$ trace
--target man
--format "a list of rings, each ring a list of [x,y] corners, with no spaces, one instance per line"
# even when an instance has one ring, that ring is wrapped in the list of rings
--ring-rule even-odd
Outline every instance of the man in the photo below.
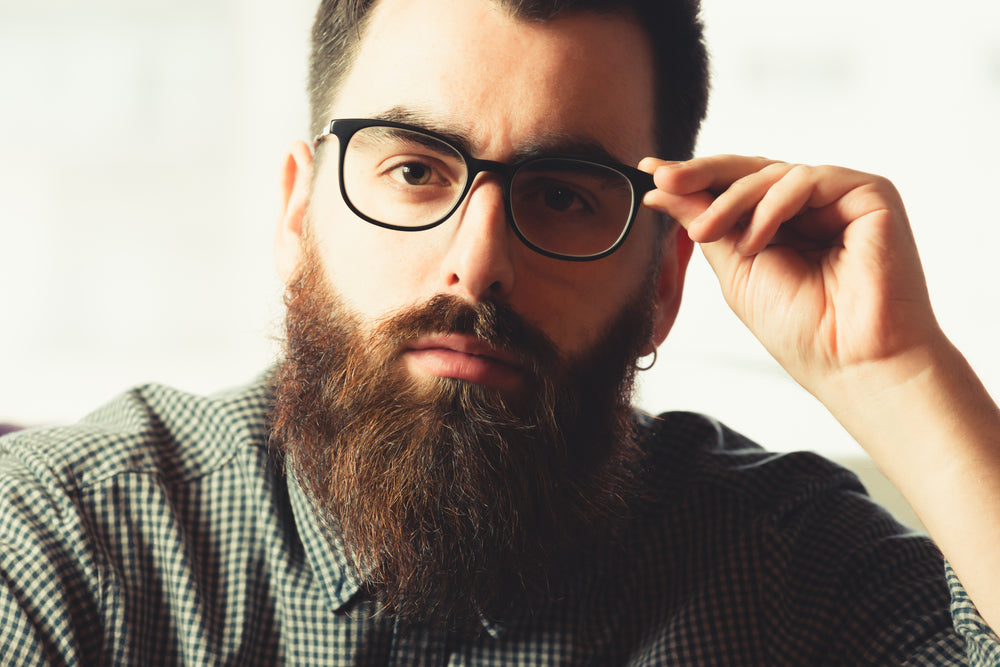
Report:
[[[277,267],[288,288],[287,350],[275,370],[250,387],[205,399],[157,386],[135,389],[74,428],[27,432],[2,443],[0,651],[11,664],[874,664],[993,664],[1000,652],[989,626],[1000,614],[993,564],[1000,549],[991,515],[998,502],[998,410],[935,323],[902,205],[890,183],[868,174],[729,156],[689,159],[705,104],[705,62],[693,2],[523,3],[482,0],[382,0],[376,3],[324,2],[317,15],[311,83],[316,142],[294,144],[285,165],[285,205],[276,240]],[[688,414],[638,415],[628,405],[636,360],[664,341],[676,315],[692,242],[700,243],[730,305],[780,363],[838,417],[913,503],[950,563],[925,539],[909,535],[865,499],[851,476],[809,454],[774,458],[708,418]]]

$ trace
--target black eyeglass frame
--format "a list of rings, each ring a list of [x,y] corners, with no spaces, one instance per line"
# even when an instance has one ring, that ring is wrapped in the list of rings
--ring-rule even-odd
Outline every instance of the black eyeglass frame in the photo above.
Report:
[[[454,213],[464,201],[479,173],[490,172],[500,175],[507,219],[508,223],[522,243],[534,251],[548,257],[570,261],[591,261],[601,259],[608,256],[620,248],[628,237],[640,207],[643,196],[656,187],[651,174],[614,160],[588,159],[556,154],[537,155],[511,164],[475,158],[444,136],[420,127],[393,121],[355,118],[332,120],[324,132],[315,137],[313,144],[315,150],[329,135],[337,136],[339,145],[339,184],[342,198],[352,212],[371,224],[391,230],[410,232],[424,231],[440,225]],[[468,171],[465,185],[454,206],[434,222],[416,226],[403,226],[382,222],[367,215],[358,209],[347,194],[344,173],[344,164],[348,143],[356,132],[370,127],[388,127],[427,135],[441,142],[452,149],[463,159]],[[548,250],[531,242],[519,228],[512,210],[511,191],[514,176],[523,166],[540,161],[553,159],[599,166],[618,172],[629,182],[632,192],[631,210],[628,219],[616,241],[607,250],[588,255],[567,255]]]

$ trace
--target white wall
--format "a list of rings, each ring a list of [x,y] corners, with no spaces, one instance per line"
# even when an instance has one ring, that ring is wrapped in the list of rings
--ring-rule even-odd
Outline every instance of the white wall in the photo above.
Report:
[[[992,0],[958,0],[945,5],[888,0],[841,0],[835,3],[806,3],[796,0],[704,0],[709,45],[714,54],[715,91],[698,153],[730,152],[767,155],[801,162],[841,164],[891,177],[903,195],[917,238],[939,321],[978,370],[995,397],[1000,391],[1000,315],[1000,281],[997,277],[1000,217],[993,203],[1000,186],[1000,4]],[[717,300],[714,278],[703,261],[694,263],[679,323],[643,385],[642,403],[653,410],[662,405],[708,410],[775,449],[815,448],[851,457],[860,451],[828,414],[785,376]]]
[[[269,249],[278,205],[278,177],[283,151],[292,140],[307,137],[304,77],[306,39],[315,1],[213,0],[85,0],[24,3],[0,0],[0,422],[40,423],[73,420],[129,384],[155,379],[206,392],[248,379],[273,358],[282,307]],[[1000,4],[992,0],[956,0],[944,6],[893,0],[842,0],[836,3],[805,3],[800,0],[704,0],[710,47],[714,54],[714,99],[698,152],[744,152],[813,163],[840,163],[893,177],[909,206],[939,317],[995,393],[1000,389],[997,254],[1000,220],[992,201],[1000,188]],[[705,263],[695,257],[679,322],[653,370],[643,376],[640,403],[649,410],[690,409],[712,413],[775,449],[812,448],[847,457],[858,451],[834,421],[783,374],[727,311]]]
[[[261,0],[97,0],[0,3],[0,105],[0,420],[34,423],[75,419],[129,384],[158,379],[203,392],[245,379],[269,363],[281,304],[269,247],[278,207],[278,175],[285,147],[304,134],[307,124],[303,90],[307,35],[315,0],[268,2]]]

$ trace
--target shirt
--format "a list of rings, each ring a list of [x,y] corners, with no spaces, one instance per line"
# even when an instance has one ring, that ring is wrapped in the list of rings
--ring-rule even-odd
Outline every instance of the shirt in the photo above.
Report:
[[[475,637],[458,637],[373,615],[373,604],[343,556],[326,537],[302,490],[268,450],[268,417],[273,395],[266,374],[249,386],[206,398],[155,385],[135,388],[74,426],[25,431],[0,439],[0,663],[7,665],[783,665],[947,665],[999,663],[1000,646],[931,542],[904,529],[867,499],[854,475],[811,453],[772,455],[708,417],[683,412],[637,419],[657,493],[636,510],[619,543],[578,555],[584,574],[547,605],[515,612]]]

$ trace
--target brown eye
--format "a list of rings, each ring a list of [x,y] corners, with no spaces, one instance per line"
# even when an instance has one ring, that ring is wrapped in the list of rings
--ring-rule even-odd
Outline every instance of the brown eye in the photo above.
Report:
[[[398,175],[398,179],[400,179],[409,185],[426,185],[431,181],[432,175],[432,171],[428,166],[418,163],[410,163],[399,166],[395,171]]]
[[[574,192],[565,188],[557,187],[551,187],[546,190],[544,194],[544,201],[546,206],[556,211],[563,212],[568,211],[579,199]]]

